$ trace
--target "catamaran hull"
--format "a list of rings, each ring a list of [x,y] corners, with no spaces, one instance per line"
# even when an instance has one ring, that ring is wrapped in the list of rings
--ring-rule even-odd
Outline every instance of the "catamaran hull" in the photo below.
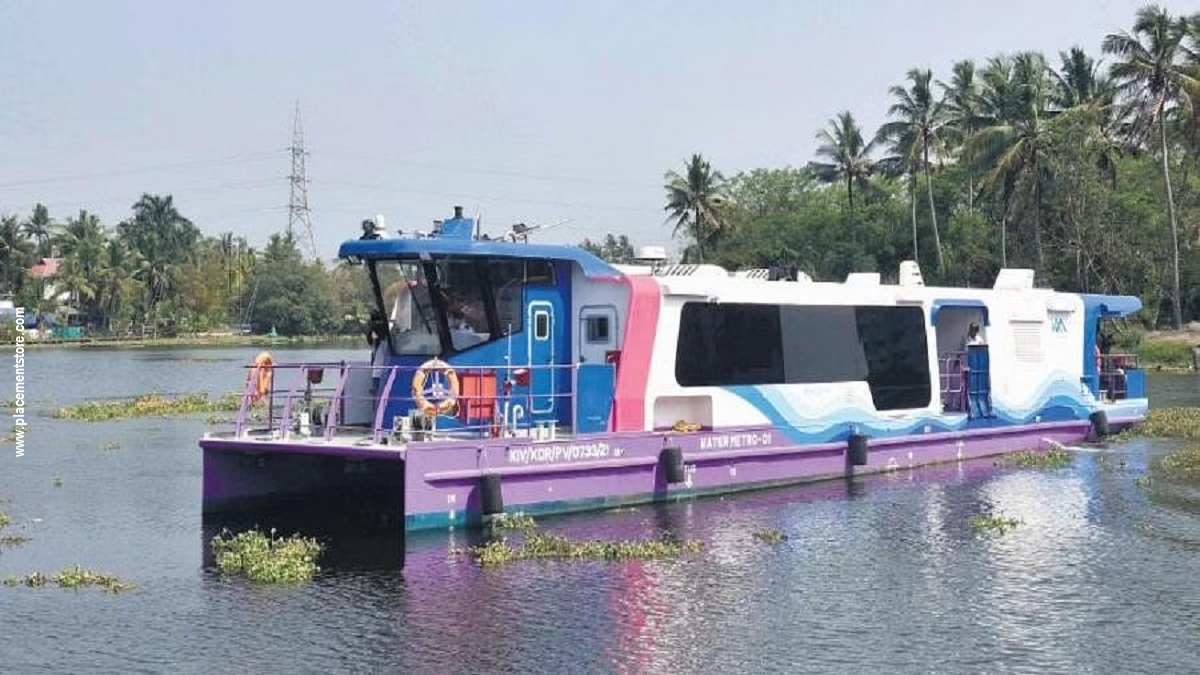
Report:
[[[408,531],[477,525],[500,502],[507,513],[552,514],[723,493],[872,473],[905,470],[928,464],[954,462],[1083,441],[1094,435],[1093,423],[1085,419],[936,431],[926,426],[920,433],[868,439],[865,457],[854,457],[847,440],[813,443],[794,443],[788,429],[767,426],[694,433],[659,432],[598,434],[565,440],[491,439],[459,442],[410,443],[403,449],[385,445],[355,446],[306,440],[298,442],[209,437],[200,442],[204,452],[204,508],[206,512],[250,508],[275,501],[319,495],[351,501],[376,498],[403,512]],[[1109,420],[1112,431],[1140,420],[1140,415]]]

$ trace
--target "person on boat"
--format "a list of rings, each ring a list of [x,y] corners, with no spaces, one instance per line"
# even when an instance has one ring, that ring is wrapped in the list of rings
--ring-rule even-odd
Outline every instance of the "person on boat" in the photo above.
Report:
[[[986,345],[986,341],[982,334],[978,323],[973,322],[969,325],[966,343],[967,346],[976,345]]]

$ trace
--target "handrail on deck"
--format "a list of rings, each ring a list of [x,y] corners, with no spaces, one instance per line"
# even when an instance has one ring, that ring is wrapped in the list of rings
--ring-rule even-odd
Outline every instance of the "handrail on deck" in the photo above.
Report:
[[[392,365],[386,366],[361,363],[331,362],[327,363],[278,363],[271,366],[273,371],[298,371],[300,380],[277,393],[273,376],[266,414],[266,432],[274,436],[278,419],[278,433],[285,439],[292,435],[297,412],[297,399],[304,400],[306,404],[319,403],[325,405],[325,418],[320,425],[320,437],[327,441],[332,441],[338,430],[345,428],[361,431],[366,424],[344,424],[347,403],[371,401],[371,426],[369,436],[375,444],[382,442],[386,434],[385,417],[390,406],[407,401],[416,406],[416,398],[410,395],[393,396],[397,375],[405,372],[415,373],[421,366]],[[461,379],[474,375],[496,377],[497,385],[492,392],[475,391],[459,393],[460,413],[456,416],[463,422],[445,430],[455,433],[477,433],[483,435],[495,435],[504,429],[516,431],[530,430],[553,422],[534,419],[534,401],[570,401],[576,397],[578,387],[571,387],[565,391],[538,392],[531,390],[516,394],[512,393],[513,385],[527,386],[525,376],[532,382],[535,372],[572,373],[577,377],[580,367],[610,364],[505,364],[454,366]],[[240,438],[248,432],[257,384],[256,368],[247,365],[249,371],[236,421],[235,432]],[[346,390],[354,372],[370,371],[375,381],[369,396],[356,395]],[[314,387],[308,373],[319,369],[328,372],[336,368],[339,375],[333,387]],[[509,421],[500,404],[524,399],[526,413],[518,420]],[[277,397],[284,397],[282,412],[277,418],[274,407]],[[472,416],[472,412],[481,410],[488,413]],[[501,414],[505,417],[502,425],[497,420]]]

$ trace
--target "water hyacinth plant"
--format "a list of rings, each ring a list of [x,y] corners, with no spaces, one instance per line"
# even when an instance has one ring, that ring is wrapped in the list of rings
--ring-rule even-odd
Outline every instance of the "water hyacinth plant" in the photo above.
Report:
[[[1126,430],[1112,439],[1117,442],[1130,438],[1140,436],[1181,438],[1200,441],[1200,407],[1173,407],[1150,410],[1145,420],[1135,427]]]
[[[155,417],[238,411],[242,398],[237,394],[228,394],[216,399],[209,399],[207,394],[200,393],[171,397],[159,394],[149,394],[130,399],[103,401],[90,401],[77,405],[58,409],[52,416],[58,419],[93,422],[145,417]]]
[[[788,536],[780,530],[776,529],[765,529],[753,532],[752,536],[755,540],[765,544],[774,545],[787,541]]]
[[[36,572],[23,576],[5,578],[2,585],[10,587],[21,586],[33,588],[39,588],[52,584],[65,589],[76,589],[90,587],[97,587],[111,593],[118,593],[132,590],[135,586],[113,575],[96,572],[76,565],[53,575],[48,575],[40,572]]]
[[[234,535],[225,530],[212,539],[211,546],[218,568],[225,574],[242,576],[253,582],[272,584],[290,584],[311,581],[319,570],[317,561],[324,548],[315,538],[308,538],[295,534],[287,538],[276,537],[273,528],[268,535],[254,529]]]
[[[490,525],[493,530],[506,530],[527,531],[535,529],[538,527],[536,520],[530,516],[522,514],[499,514],[491,518]]]
[[[1177,450],[1164,457],[1159,464],[1161,471],[1170,478],[1188,481],[1195,481],[1200,480],[1200,446],[1193,446]]]
[[[1073,462],[1073,455],[1063,448],[1056,446],[1045,452],[1031,451],[1025,451],[1011,454],[1006,456],[1001,463],[1006,466],[1029,469],[1060,469],[1070,466]]]
[[[971,528],[978,534],[987,534],[1002,535],[1022,524],[1020,520],[1015,518],[1005,516],[1001,514],[985,514],[973,517],[970,521]]]
[[[670,539],[636,541],[632,540],[616,541],[588,540],[576,541],[565,537],[541,533],[527,535],[520,546],[514,546],[506,539],[496,540],[483,545],[467,549],[466,553],[484,567],[488,567],[529,560],[643,560],[673,558],[701,551],[703,546],[702,542]]]

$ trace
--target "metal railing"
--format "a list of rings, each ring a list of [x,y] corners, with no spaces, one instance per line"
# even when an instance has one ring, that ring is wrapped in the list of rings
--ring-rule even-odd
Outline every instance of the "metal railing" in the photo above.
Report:
[[[296,435],[332,441],[338,434],[349,434],[378,443],[395,432],[409,440],[427,440],[442,437],[530,436],[546,439],[558,436],[560,419],[572,419],[579,367],[592,364],[564,364],[480,366],[451,366],[460,383],[454,409],[443,414],[423,415],[422,403],[412,391],[396,392],[398,381],[410,382],[420,366],[378,366],[359,363],[323,362],[319,363],[280,363],[269,366],[249,366],[234,429],[235,436],[264,436],[286,440]],[[259,396],[260,376],[269,368],[270,387]],[[539,391],[532,385],[549,377],[548,391]],[[390,424],[387,419],[388,409],[401,411]],[[436,395],[425,398],[433,405],[446,397]],[[570,374],[571,384],[563,382],[565,372]]]
[[[1097,357],[1099,377],[1099,389],[1101,398],[1111,400],[1120,400],[1128,397],[1128,388],[1127,371],[1139,369],[1138,360],[1136,354],[1102,354]]]
[[[965,382],[966,355],[963,351],[944,354],[938,358],[938,363],[941,397],[944,409],[950,411],[966,411]]]

